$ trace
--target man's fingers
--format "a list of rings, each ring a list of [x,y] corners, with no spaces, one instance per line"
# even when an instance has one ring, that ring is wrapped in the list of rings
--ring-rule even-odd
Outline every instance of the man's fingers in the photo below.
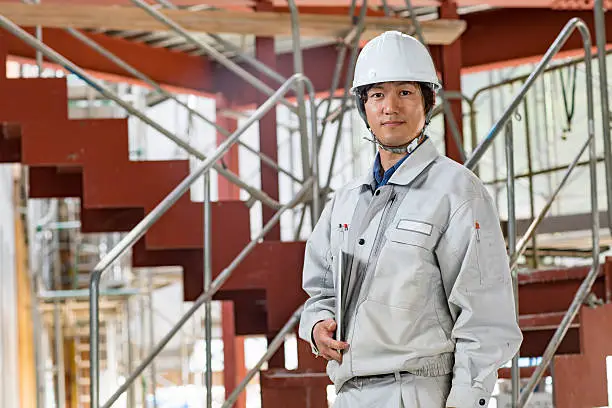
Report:
[[[327,342],[326,341],[326,346],[334,350],[343,350],[348,349],[349,345],[348,343],[334,340],[330,338],[329,338]]]
[[[324,324],[325,329],[329,331],[335,331],[337,326],[336,322],[332,319],[328,319]]]
[[[332,349],[326,348],[325,347],[325,351],[320,354],[327,360],[334,360],[338,362],[338,363],[342,363],[342,355],[337,351]]]

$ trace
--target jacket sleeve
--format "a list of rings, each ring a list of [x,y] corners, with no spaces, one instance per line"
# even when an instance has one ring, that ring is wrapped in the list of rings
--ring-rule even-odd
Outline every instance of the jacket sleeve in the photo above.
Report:
[[[328,202],[306,244],[305,257],[303,269],[303,282],[302,287],[309,297],[302,312],[299,329],[299,336],[311,344],[313,353],[318,354],[312,338],[312,329],[317,322],[334,317],[335,299],[330,243],[331,239],[331,215],[334,199]]]
[[[497,378],[497,370],[517,353],[522,340],[522,334],[516,320],[515,306],[506,247],[495,208],[489,195],[484,190],[481,196],[472,198],[462,204],[453,214],[440,240],[436,251],[448,304],[454,323],[451,336],[455,343],[455,359],[452,385],[446,406],[461,408],[482,408],[487,406]]]

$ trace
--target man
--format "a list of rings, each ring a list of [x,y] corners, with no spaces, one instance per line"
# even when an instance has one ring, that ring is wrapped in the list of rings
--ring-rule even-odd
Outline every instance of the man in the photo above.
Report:
[[[486,408],[497,377],[497,370],[517,352],[523,337],[517,324],[506,249],[495,208],[481,181],[465,167],[439,154],[425,134],[439,84],[433,62],[426,48],[412,37],[398,32],[387,32],[367,43],[357,61],[353,89],[359,111],[379,148],[373,167],[369,173],[338,190],[325,208],[307,244],[302,285],[309,297],[300,321],[300,336],[312,344],[313,352],[328,359],[327,371],[337,390],[336,408],[443,408]],[[338,256],[343,256],[344,266],[338,271]],[[337,290],[338,273],[342,273],[341,288]],[[337,328],[343,338],[335,339]],[[341,294],[341,301],[336,306],[337,294]]]

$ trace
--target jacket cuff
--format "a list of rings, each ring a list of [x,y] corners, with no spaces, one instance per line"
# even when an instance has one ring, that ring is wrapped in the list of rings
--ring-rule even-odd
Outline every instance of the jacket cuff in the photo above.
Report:
[[[481,388],[465,386],[463,385],[453,385],[452,387],[446,403],[446,407],[467,408],[487,408],[491,394],[491,392],[488,392]]]
[[[319,351],[316,346],[314,341],[313,334],[314,326],[318,323],[325,320],[334,318],[334,314],[326,310],[321,310],[313,316],[311,320],[312,322],[310,325],[309,336],[309,340],[311,347],[312,353],[317,356],[319,356]]]
[[[314,324],[313,325],[311,331],[310,341],[311,349],[313,354],[318,357],[320,354],[315,342],[313,334],[315,325],[323,320],[320,320]]]

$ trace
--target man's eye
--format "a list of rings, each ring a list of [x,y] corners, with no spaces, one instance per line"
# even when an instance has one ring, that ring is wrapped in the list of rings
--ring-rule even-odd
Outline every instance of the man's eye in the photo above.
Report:
[[[374,93],[370,95],[370,98],[379,98],[383,96],[383,94],[379,92],[375,93]]]
[[[401,91],[400,92],[401,96],[408,96],[412,94],[412,92],[408,90],[403,90]]]

